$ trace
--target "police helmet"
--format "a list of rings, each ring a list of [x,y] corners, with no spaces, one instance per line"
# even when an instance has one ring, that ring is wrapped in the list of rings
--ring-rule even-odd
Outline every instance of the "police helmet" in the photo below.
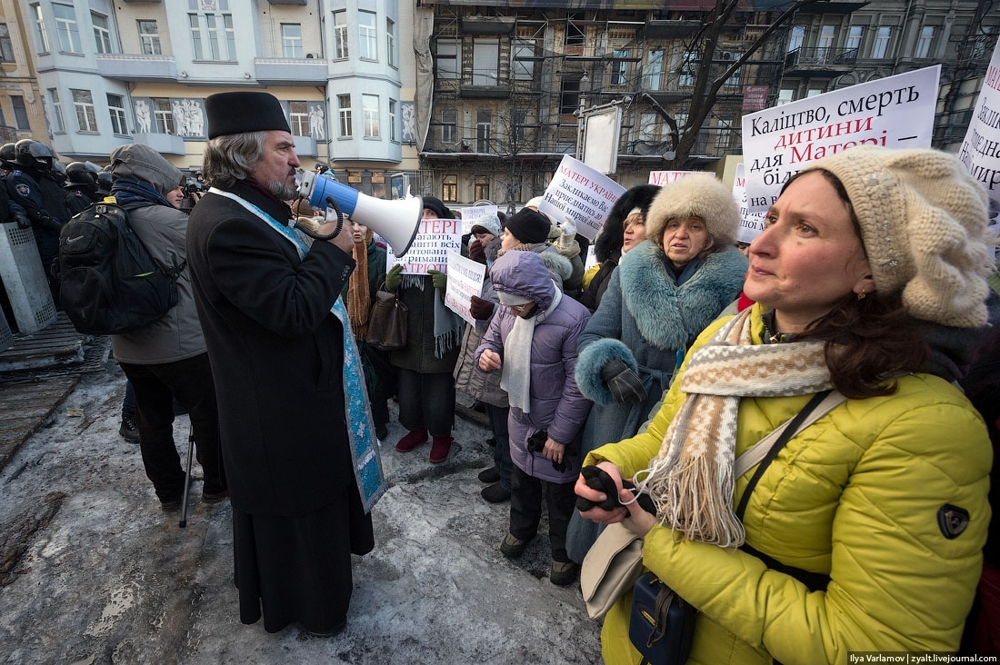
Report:
[[[96,166],[80,162],[72,162],[66,168],[67,177],[70,183],[85,185],[96,189],[98,183],[97,178],[97,170]]]
[[[102,170],[97,173],[98,187],[100,192],[110,193],[112,185],[112,176],[108,171]]]
[[[9,142],[0,146],[0,161],[9,164],[13,164],[16,160],[16,151],[14,142]]]
[[[51,169],[54,158],[52,151],[46,144],[35,141],[31,139],[22,139],[15,144],[16,159],[17,163],[24,167],[33,168],[39,170],[47,170]]]

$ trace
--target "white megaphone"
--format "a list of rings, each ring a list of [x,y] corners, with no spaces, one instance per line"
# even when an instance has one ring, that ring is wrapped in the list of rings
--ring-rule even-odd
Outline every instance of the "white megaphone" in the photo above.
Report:
[[[389,201],[371,197],[338,182],[332,176],[305,171],[302,177],[302,182],[298,189],[299,196],[308,200],[309,205],[316,208],[327,208],[329,199],[335,201],[341,211],[353,220],[372,229],[386,240],[397,257],[404,255],[410,247],[419,229],[423,213],[422,198],[418,197]]]

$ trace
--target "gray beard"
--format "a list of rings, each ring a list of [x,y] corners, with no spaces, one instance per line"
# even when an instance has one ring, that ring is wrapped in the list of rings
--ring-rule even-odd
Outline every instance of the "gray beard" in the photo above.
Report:
[[[288,200],[297,198],[298,194],[296,189],[290,189],[280,182],[270,181],[267,185],[269,191],[281,200]]]

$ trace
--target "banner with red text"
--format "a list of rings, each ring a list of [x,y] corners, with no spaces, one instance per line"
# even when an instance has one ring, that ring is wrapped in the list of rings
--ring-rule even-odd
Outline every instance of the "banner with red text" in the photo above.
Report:
[[[464,257],[453,251],[447,252],[448,276],[444,304],[469,323],[475,325],[476,321],[471,315],[470,310],[471,296],[481,296],[487,266],[483,264]]]
[[[450,219],[425,219],[420,222],[420,228],[408,252],[402,257],[396,257],[392,251],[387,252],[387,269],[398,263],[403,265],[403,274],[418,275],[428,274],[429,269],[447,273],[447,251],[461,252],[462,220]]]
[[[559,223],[568,219],[576,225],[577,232],[590,240],[594,240],[602,227],[613,205],[626,189],[603,174],[567,154],[562,160],[554,176],[548,186],[537,209]]]
[[[739,207],[740,213],[740,222],[736,238],[738,243],[751,243],[764,228],[765,213],[750,212],[747,199],[745,179],[745,164],[739,163],[736,168],[733,190],[733,195]]]
[[[893,148],[928,148],[931,144],[941,66],[930,67],[844,88],[744,116],[742,122],[744,162],[746,166],[746,188],[750,212],[764,212],[775,201],[783,184],[808,163],[858,145],[878,145]]]
[[[690,175],[703,172],[693,171],[652,171],[649,173],[648,184],[662,186],[675,181],[680,178]]]

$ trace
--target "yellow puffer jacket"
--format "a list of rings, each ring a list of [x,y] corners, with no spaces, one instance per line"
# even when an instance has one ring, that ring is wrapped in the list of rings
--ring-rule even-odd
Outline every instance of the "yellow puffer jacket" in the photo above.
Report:
[[[901,377],[896,395],[848,401],[790,440],[764,473],[749,502],[744,520],[748,544],[784,564],[832,577],[827,591],[812,592],[791,576],[767,569],[760,559],[747,553],[689,541],[675,542],[673,531],[657,524],[645,537],[644,565],[700,611],[690,663],[748,665],[778,661],[785,665],[846,664],[848,651],[956,651],[981,569],[981,553],[990,517],[987,495],[992,453],[984,423],[962,393],[942,379],[924,373]],[[613,461],[627,478],[648,466],[683,398],[676,381],[646,433],[593,451],[584,464]],[[737,455],[798,412],[812,396],[742,399],[738,416]],[[607,665],[640,662],[628,638],[630,592],[607,614],[602,633],[602,652]],[[939,510],[947,504],[965,509],[972,516],[966,529],[954,539],[945,538],[938,524]],[[760,343],[763,330],[759,306],[755,306],[752,330],[754,343]],[[755,469],[737,479],[734,509]],[[693,348],[701,347],[724,322],[716,322],[701,335]]]

